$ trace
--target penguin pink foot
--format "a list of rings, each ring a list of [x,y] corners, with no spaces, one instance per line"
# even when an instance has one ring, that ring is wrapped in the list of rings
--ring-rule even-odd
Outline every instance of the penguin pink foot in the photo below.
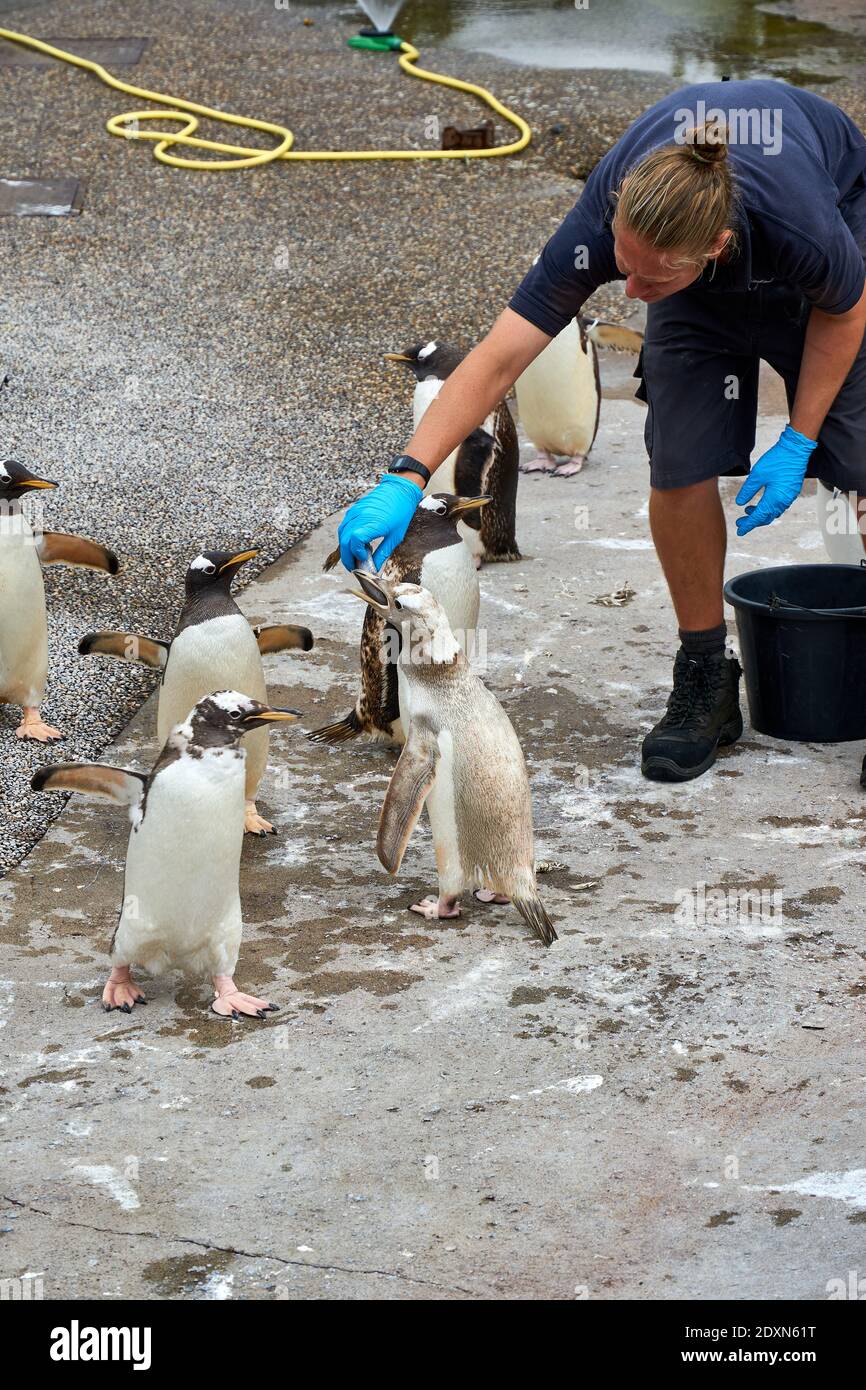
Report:
[[[19,739],[32,739],[44,743],[62,739],[64,735],[54,727],[49,725],[43,720],[37,707],[24,707],[22,713],[22,722],[14,732]]]
[[[424,898],[418,903],[411,905],[409,910],[419,914],[428,920],[433,920],[449,918],[456,918],[461,917],[460,898],[444,896],[438,898],[431,895]]]
[[[528,461],[519,465],[519,470],[524,473],[543,472],[554,472],[557,468],[557,460],[546,450],[539,450],[535,457]]]
[[[474,898],[480,903],[485,904],[506,904],[510,903],[511,899],[505,895],[497,893],[487,889],[476,889],[473,894]]]
[[[132,979],[130,966],[114,966],[104,988],[102,998],[102,1006],[105,1013],[115,1010],[130,1013],[136,1004],[146,1004],[147,1002],[136,982]]]
[[[582,454],[576,454],[557,465],[554,471],[554,476],[559,477],[565,477],[572,476],[581,471],[586,460],[586,456]]]
[[[261,836],[278,834],[273,825],[259,814],[256,807],[255,801],[246,801],[245,806],[244,829],[245,833]]]
[[[213,977],[215,993],[214,1001],[211,1005],[211,1011],[218,1016],[237,1020],[242,1016],[264,1018],[268,1012],[277,1012],[279,1007],[263,999],[248,995],[238,990],[231,976],[223,975]]]

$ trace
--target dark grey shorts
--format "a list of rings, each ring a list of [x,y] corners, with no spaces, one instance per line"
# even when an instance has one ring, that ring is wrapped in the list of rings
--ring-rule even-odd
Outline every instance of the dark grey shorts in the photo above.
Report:
[[[775,283],[746,292],[718,293],[689,289],[648,306],[646,338],[635,375],[642,378],[636,395],[648,404],[645,438],[650,459],[651,485],[660,489],[681,487],[722,475],[746,475],[755,441],[759,360],[767,362],[784,380],[790,410],[796,390],[810,305],[796,289]],[[828,486],[866,494],[866,339],[823,425],[807,473],[820,479]]]

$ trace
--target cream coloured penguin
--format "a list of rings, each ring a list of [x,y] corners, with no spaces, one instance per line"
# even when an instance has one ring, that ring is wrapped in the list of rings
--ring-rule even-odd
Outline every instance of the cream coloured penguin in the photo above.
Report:
[[[529,783],[522,751],[511,723],[498,701],[471,669],[451,631],[441,604],[419,585],[393,584],[360,570],[354,572],[364,599],[389,623],[403,629],[402,648],[413,655],[404,665],[408,721],[407,737],[387,791],[379,823],[376,854],[389,873],[396,874],[425,800],[428,810],[439,877],[439,894],[411,906],[427,919],[459,917],[461,893],[473,887],[513,903],[532,930],[548,946],[557,935],[537,893],[534,866],[534,843]]]
[[[226,1017],[263,1016],[277,1007],[268,1001],[239,991],[233,980],[243,929],[239,887],[239,869],[244,830],[245,786],[245,752],[239,740],[252,731],[298,718],[298,711],[271,708],[237,691],[222,691],[202,699],[173,730],[149,775],[89,763],[42,766],[31,781],[34,791],[71,791],[105,797],[127,808],[131,822],[121,914],[111,945],[112,969],[102,995],[104,1009],[128,1012],[145,998],[130,969],[137,964],[155,975],[173,967],[191,975],[210,974],[214,985],[213,1012]]]
[[[57,482],[41,478],[13,459],[0,462],[0,702],[22,706],[22,721],[15,731],[17,737],[47,742],[64,737],[60,731],[43,721],[40,711],[47,680],[48,656],[47,618],[42,566],[56,563],[94,569],[115,575],[119,567],[116,555],[106,547],[82,537],[40,530],[35,532],[20,507],[21,499],[38,491],[56,488]]]
[[[458,522],[458,529],[472,552],[476,563],[517,560],[521,558],[515,532],[519,452],[517,433],[507,404],[503,399],[485,420],[435,471],[425,489],[425,493],[450,493],[464,497],[489,496],[491,502],[480,515],[470,514]],[[405,363],[417,379],[413,399],[413,417],[415,429],[448,377],[462,361],[463,353],[448,344],[431,341],[425,344],[418,344],[400,353],[384,354],[385,360]]]
[[[261,655],[291,649],[311,650],[313,635],[304,627],[281,625],[253,629],[230,595],[231,582],[242,564],[258,554],[254,549],[237,552],[204,551],[190,563],[185,580],[185,601],[172,642],[130,633],[112,631],[89,633],[79,641],[80,654],[102,653],[162,670],[158,707],[158,739],[164,745],[170,731],[200,698],[217,688],[238,688],[264,703],[268,700]],[[260,835],[277,832],[259,813],[256,806],[257,790],[267,764],[270,730],[263,724],[248,741],[246,768],[247,786],[245,831]]]
[[[515,386],[520,422],[525,432],[538,451],[537,457],[520,466],[523,472],[552,472],[557,476],[570,476],[581,470],[596,438],[602,397],[596,343],[622,350],[639,350],[643,337],[634,330],[610,324],[589,324],[579,315],[559,333],[517,379]],[[565,456],[558,462],[554,455]]]
[[[470,498],[438,493],[425,496],[419,504],[404,538],[382,567],[381,576],[390,583],[420,583],[439,600],[461,647],[472,658],[480,598],[477,570],[457,528],[459,518],[488,504],[488,497]],[[400,662],[395,658],[399,637],[369,605],[364,616],[360,652],[361,688],[354,707],[344,719],[313,731],[309,736],[313,741],[327,743],[343,742],[363,732],[378,740],[404,741],[404,729],[400,714],[403,687]],[[339,550],[334,550],[325,562],[325,570],[332,569],[339,560]]]

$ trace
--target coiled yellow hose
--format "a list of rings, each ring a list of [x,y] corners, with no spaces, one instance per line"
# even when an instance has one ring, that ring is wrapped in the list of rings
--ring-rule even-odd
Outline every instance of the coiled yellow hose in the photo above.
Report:
[[[518,153],[530,143],[531,131],[527,123],[481,86],[416,67],[420,54],[409,42],[401,41],[398,63],[405,74],[474,95],[519,131],[519,138],[510,144],[491,148],[456,150],[293,151],[294,136],[286,126],[217,110],[193,102],[141,88],[120,80],[94,61],[82,58],[32,37],[0,28],[0,37],[90,72],[107,86],[139,99],[160,104],[163,109],[125,112],[111,117],[105,125],[110,134],[130,140],[146,140],[154,143],[154,158],[169,166],[197,170],[240,170],[277,161],[347,161],[491,158]],[[279,141],[273,149],[257,151],[196,136],[200,118],[263,132]],[[171,153],[172,145],[193,147],[233,158],[193,159]],[[181,123],[183,129],[175,131],[141,129],[142,124],[158,120]]]

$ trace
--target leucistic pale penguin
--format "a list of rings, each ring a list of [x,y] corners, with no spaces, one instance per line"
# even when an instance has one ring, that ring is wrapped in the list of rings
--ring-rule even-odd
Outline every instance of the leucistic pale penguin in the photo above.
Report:
[[[459,497],[448,494],[431,494],[422,498],[403,541],[386,561],[380,574],[387,582],[421,584],[441,602],[450,625],[464,652],[472,656],[480,599],[477,572],[471,556],[458,531],[458,519],[490,502],[487,497]],[[355,706],[344,719],[313,731],[309,736],[313,741],[325,743],[343,742],[363,732],[375,739],[404,743],[404,723],[400,716],[402,682],[395,647],[400,638],[371,605],[364,614],[360,653],[361,687]],[[340,559],[337,549],[325,560],[325,571],[332,569]],[[394,638],[394,644],[386,639],[386,632]]]
[[[131,822],[121,915],[111,943],[112,969],[102,995],[104,1009],[128,1012],[145,998],[130,969],[135,964],[155,975],[173,967],[192,975],[210,974],[215,988],[213,1012],[224,1017],[263,1016],[277,1007],[267,1001],[238,991],[233,979],[243,928],[239,888],[239,867],[244,831],[245,785],[245,752],[239,741],[246,733],[299,717],[297,710],[273,709],[239,692],[223,691],[201,700],[173,730],[149,775],[101,765],[65,764],[43,766],[31,781],[34,791],[73,791],[107,798],[127,808]]]
[[[581,470],[596,438],[600,414],[601,394],[597,344],[624,350],[639,351],[643,336],[633,330],[610,324],[588,324],[581,316],[570,322],[523,372],[515,384],[520,424],[538,451],[536,457],[520,467],[523,472],[552,472],[557,476],[570,476]]]
[[[34,531],[21,509],[21,500],[37,491],[56,488],[58,483],[37,476],[15,460],[0,461],[0,702],[22,706],[22,719],[15,736],[46,742],[64,737],[60,731],[44,722],[39,711],[46,688],[48,660],[47,618],[42,566],[57,563],[89,568],[115,575],[119,567],[116,555],[105,547],[82,537],[45,531]]]
[[[519,452],[516,430],[507,403],[502,400],[487,418],[435,471],[425,489],[426,493],[450,493],[465,497],[490,496],[490,504],[479,514],[470,514],[459,522],[459,529],[475,558],[475,563],[517,560],[521,558],[515,534]],[[445,380],[463,359],[464,354],[447,344],[431,341],[411,347],[402,353],[385,353],[385,360],[405,363],[417,378],[413,399],[413,416],[415,430],[432,401],[437,397]]]
[[[231,597],[231,583],[241,565],[258,554],[254,549],[237,552],[203,551],[190,563],[185,580],[185,600],[175,633],[171,641],[125,632],[104,631],[87,634],[78,642],[81,655],[100,653],[143,664],[162,672],[158,706],[158,740],[163,746],[172,728],[184,719],[194,704],[217,688],[238,689],[263,703],[268,701],[261,656],[289,649],[310,650],[314,640],[308,628],[286,625],[253,628]],[[259,813],[256,806],[257,791],[268,760],[269,729],[265,723],[250,738],[247,746],[245,831],[260,835],[277,832]]]
[[[494,696],[473,672],[451,631],[442,606],[423,587],[407,584],[393,585],[363,571],[355,571],[362,598],[393,626],[403,629],[403,644],[412,650],[413,660],[404,667],[408,720],[407,737],[387,791],[379,823],[376,854],[389,873],[397,874],[409,839],[426,800],[439,876],[439,894],[412,905],[412,910],[430,919],[459,917],[461,894],[473,886],[499,901],[511,900],[533,932],[548,946],[557,936],[537,893],[534,866],[534,843],[529,783],[522,751],[509,719]]]

